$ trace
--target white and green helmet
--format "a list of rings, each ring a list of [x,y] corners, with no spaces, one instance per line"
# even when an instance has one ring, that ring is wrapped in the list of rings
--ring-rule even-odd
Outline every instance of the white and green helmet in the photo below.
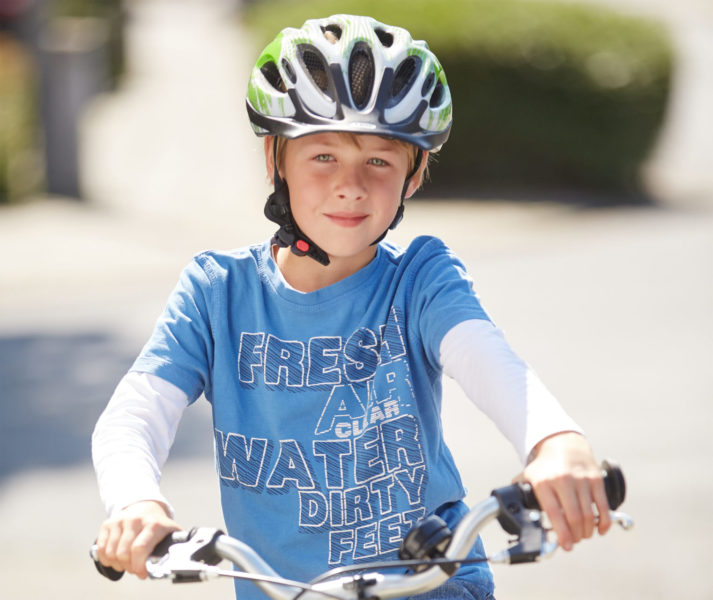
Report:
[[[265,48],[252,71],[248,88],[247,109],[256,135],[276,135],[293,138],[312,133],[332,131],[379,134],[409,142],[424,150],[437,150],[448,138],[452,120],[451,94],[441,64],[424,41],[414,40],[406,29],[383,24],[369,17],[337,15],[322,19],[308,20],[300,29],[286,28]]]

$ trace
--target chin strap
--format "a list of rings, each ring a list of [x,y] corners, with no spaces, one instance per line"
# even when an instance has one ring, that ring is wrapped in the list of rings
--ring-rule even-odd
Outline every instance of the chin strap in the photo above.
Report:
[[[277,139],[276,137],[273,148],[274,164],[274,191],[267,199],[264,211],[266,217],[280,226],[273,236],[272,243],[284,248],[289,247],[293,253],[299,256],[308,256],[325,266],[330,264],[329,256],[303,233],[295,222],[291,212],[290,205],[289,191],[286,182],[280,177],[277,167]]]
[[[280,226],[273,236],[271,243],[284,248],[289,247],[293,253],[299,256],[308,256],[325,266],[331,264],[328,255],[300,230],[293,217],[290,206],[289,190],[286,182],[280,177],[277,167],[277,138],[275,137],[273,148],[274,172],[274,192],[269,195],[265,206],[264,213],[267,218]],[[423,151],[419,149],[416,158],[414,166],[406,179],[402,190],[400,203],[394,218],[388,228],[370,245],[376,245],[386,236],[389,230],[393,230],[402,221],[404,210],[404,201],[408,186],[412,177],[417,173],[422,161]]]
[[[392,230],[396,228],[403,218],[404,210],[404,202],[409,183],[420,167],[423,157],[423,151],[418,149],[413,168],[406,178],[401,194],[400,204],[393,220],[386,231],[385,231],[370,245],[376,245],[385,238],[389,230]]]

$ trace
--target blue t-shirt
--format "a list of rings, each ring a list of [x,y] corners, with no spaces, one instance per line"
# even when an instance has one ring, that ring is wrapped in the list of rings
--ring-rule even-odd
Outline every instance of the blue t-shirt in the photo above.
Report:
[[[449,329],[467,319],[487,319],[461,262],[439,239],[419,236],[406,250],[382,241],[373,261],[350,277],[312,293],[297,292],[283,280],[267,243],[229,252],[208,252],[198,255],[184,271],[153,334],[132,369],[152,373],[180,387],[193,402],[203,392],[213,408],[216,460],[227,532],[253,546],[281,575],[307,581],[331,567],[368,561],[395,559],[402,538],[420,517],[439,511],[451,523],[462,516],[464,488],[442,433],[439,347]],[[484,565],[463,568],[459,576],[483,577],[489,569]],[[264,597],[253,585],[244,597]]]

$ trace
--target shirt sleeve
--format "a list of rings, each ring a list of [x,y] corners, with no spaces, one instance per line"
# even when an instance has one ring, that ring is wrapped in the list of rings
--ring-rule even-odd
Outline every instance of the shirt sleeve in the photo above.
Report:
[[[189,402],[186,394],[174,385],[148,373],[130,372],[121,380],[107,406],[97,422],[92,438],[92,455],[101,497],[109,516],[129,505],[142,500],[156,500],[164,503],[173,515],[173,510],[159,490],[161,470],[166,460],[182,415]]]
[[[467,320],[453,327],[443,338],[440,349],[441,362],[445,374],[457,381],[467,395],[495,424],[514,447],[523,464],[537,443],[550,435],[566,431],[583,432],[543,384],[536,374],[510,347],[501,330],[489,321],[479,320]]]
[[[459,323],[469,320],[490,320],[474,288],[473,282],[462,262],[441,240],[432,237],[422,251],[423,258],[415,277],[414,292],[408,308],[409,315],[415,315],[416,319],[411,319],[419,328],[418,335],[423,342],[428,361],[435,368],[439,368],[440,364],[439,350],[446,333]]]
[[[151,336],[133,365],[131,371],[151,373],[171,383],[182,390],[192,402],[211,387],[210,366],[213,360],[213,338],[210,315],[215,298],[208,273],[212,271],[207,257],[199,254],[183,271],[177,285],[170,296],[163,313],[158,320]]]

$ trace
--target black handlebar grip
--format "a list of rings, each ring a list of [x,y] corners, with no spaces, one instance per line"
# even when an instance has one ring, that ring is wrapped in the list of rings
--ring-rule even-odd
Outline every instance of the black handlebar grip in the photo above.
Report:
[[[189,538],[192,532],[184,531],[175,531],[166,535],[155,547],[150,556],[158,558],[168,553],[170,547],[174,544],[186,542]]]
[[[98,572],[105,577],[112,581],[117,581],[121,579],[124,574],[124,571],[117,571],[111,567],[106,566],[99,562],[98,560],[94,559],[94,564]]]
[[[602,475],[608,502],[610,509],[614,510],[622,504],[626,495],[626,485],[622,470],[615,461],[605,460],[602,464]],[[524,507],[539,510],[540,507],[530,483],[522,483],[517,485],[519,485]]]
[[[621,469],[618,464],[610,460],[604,460],[602,464],[603,474],[606,493],[609,505],[612,510],[616,510],[624,501],[626,496],[626,483]]]
[[[519,487],[522,500],[522,504],[525,508],[529,509],[540,510],[540,506],[534,491],[530,483],[523,482],[516,485]]]

